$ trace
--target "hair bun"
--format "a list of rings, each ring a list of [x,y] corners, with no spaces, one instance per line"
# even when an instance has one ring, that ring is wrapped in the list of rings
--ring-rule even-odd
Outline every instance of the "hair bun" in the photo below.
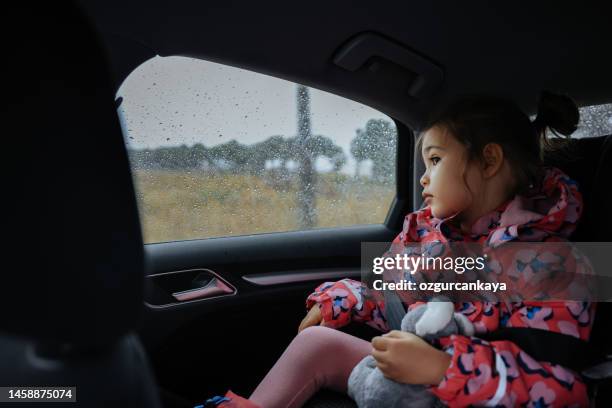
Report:
[[[533,122],[539,132],[543,132],[547,126],[555,132],[567,136],[571,135],[577,128],[580,116],[578,108],[574,101],[568,96],[554,93],[547,91],[542,91],[538,105],[536,118]]]

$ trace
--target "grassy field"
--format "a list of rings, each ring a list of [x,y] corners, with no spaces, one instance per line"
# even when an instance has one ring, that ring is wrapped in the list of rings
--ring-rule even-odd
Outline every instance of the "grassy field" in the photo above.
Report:
[[[134,175],[145,243],[224,236],[300,230],[296,201],[297,182],[290,180],[270,174],[259,176],[226,174],[222,175],[202,172],[184,171],[136,170]],[[352,177],[341,174],[318,174],[316,189],[316,200],[317,228],[364,224],[383,223],[395,191],[394,183],[384,185],[364,179],[356,180]]]

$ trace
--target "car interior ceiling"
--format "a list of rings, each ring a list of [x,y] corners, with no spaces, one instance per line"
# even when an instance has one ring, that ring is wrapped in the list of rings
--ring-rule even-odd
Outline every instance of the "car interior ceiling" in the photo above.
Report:
[[[103,357],[110,364],[84,367],[92,369],[82,393],[91,397],[102,398],[93,381],[122,371],[127,375],[111,381],[119,401],[135,406],[158,406],[159,402],[143,395],[155,395],[153,371],[167,406],[183,406],[229,387],[244,394],[260,380],[295,333],[296,317],[303,313],[303,298],[313,289],[313,282],[258,288],[236,280],[239,295],[230,301],[215,298],[206,305],[186,304],[179,308],[140,309],[150,287],[141,287],[143,275],[205,267],[230,276],[285,271],[290,267],[307,270],[359,268],[359,241],[390,241],[401,226],[403,214],[421,204],[418,178],[423,166],[414,154],[414,130],[423,124],[428,114],[459,94],[480,92],[501,93],[515,98],[527,112],[534,112],[540,89],[563,90],[583,106],[611,102],[612,55],[606,51],[612,31],[605,14],[594,5],[539,2],[520,7],[486,2],[383,2],[369,3],[315,1],[298,7],[295,3],[275,1],[262,3],[230,1],[217,4],[193,1],[160,2],[78,1],[103,42],[109,61],[109,72],[89,29],[84,24],[47,39],[47,45],[70,44],[70,35],[86,33],[77,47],[60,50],[65,59],[48,74],[71,74],[70,80],[84,88],[95,81],[101,93],[69,95],[83,121],[102,124],[85,143],[96,155],[74,159],[69,143],[44,144],[60,161],[51,160],[27,139],[24,146],[38,152],[32,159],[32,169],[55,168],[69,163],[97,176],[96,186],[106,195],[87,187],[88,180],[62,167],[57,173],[63,175],[48,186],[49,197],[61,197],[60,202],[37,196],[16,185],[15,190],[31,201],[49,206],[49,210],[25,224],[35,231],[58,229],[66,233],[47,247],[37,245],[28,256],[41,260],[43,266],[6,287],[32,287],[32,302],[8,322],[1,337],[3,359],[39,381],[50,379],[24,359],[28,343],[51,345],[45,352],[54,357],[65,352],[53,347],[63,342],[77,344],[73,357],[83,350]],[[111,96],[134,68],[154,56],[179,55],[205,59],[264,73],[344,96],[384,112],[396,121],[399,135],[397,197],[384,225],[190,241],[146,245],[143,252],[132,183]],[[612,228],[610,217],[602,217],[611,202],[609,183],[612,172],[612,135],[576,141],[571,160],[547,157],[547,163],[558,166],[580,182],[590,209],[573,238],[579,241],[606,241]],[[383,58],[374,56],[353,72],[344,68],[339,55],[361,38],[379,40],[389,50]],[[407,55],[444,73],[440,84],[417,97],[406,91],[421,74],[397,62]],[[606,302],[598,313],[592,342],[603,347],[612,344],[604,327],[610,304]],[[80,137],[65,123],[50,120],[47,127],[40,122],[31,133],[62,132],[74,140]],[[348,400],[325,394],[309,404],[314,408],[352,406]],[[79,13],[69,8],[48,9],[62,21],[82,21]],[[74,316],[73,324],[53,327],[44,320],[51,315]],[[68,364],[59,374],[72,381],[84,373]],[[70,67],[82,67],[78,56],[91,55],[98,62],[84,67],[88,75]],[[60,117],[62,108],[50,97],[44,105],[53,108],[45,117]],[[92,228],[100,232],[93,249],[79,238],[90,236]],[[253,321],[252,312],[254,305],[266,311],[266,321]],[[52,23],[40,18],[29,21],[32,26],[52,30]],[[73,246],[81,255],[67,262],[64,246]],[[350,332],[365,338],[373,334],[367,328],[351,327]],[[7,304],[24,304],[17,292],[2,300]],[[46,270],[65,269],[55,280],[41,274]],[[104,347],[117,339],[123,342],[119,351]],[[24,216],[35,209],[32,204],[15,210]],[[46,55],[44,45],[32,42],[34,52]],[[130,373],[141,376],[138,385],[126,381]],[[14,371],[0,370],[1,379],[8,380]],[[44,217],[63,213],[62,218],[52,221]],[[34,276],[41,285],[27,285]],[[41,317],[38,311],[46,307],[49,314]],[[22,180],[32,183],[34,172]],[[47,92],[58,92],[51,82]],[[99,271],[89,277],[81,271]],[[110,142],[103,133],[115,135]],[[11,224],[11,232],[22,228]],[[58,294],[49,298],[49,289]],[[120,157],[110,163],[107,157]]]
[[[418,127],[432,108],[440,105],[454,96],[465,93],[490,92],[505,94],[515,98],[527,112],[534,112],[539,88],[562,90],[575,97],[580,106],[609,102],[610,81],[602,81],[611,70],[612,61],[605,51],[610,32],[606,13],[594,4],[539,2],[521,8],[511,4],[492,4],[483,0],[462,4],[449,1],[437,2],[404,2],[384,1],[373,3],[345,1],[314,1],[301,8],[290,2],[270,1],[262,4],[234,1],[214,5],[197,1],[155,2],[83,1],[84,6],[117,55],[111,55],[118,86],[129,73],[146,59],[156,55],[164,56],[179,55],[205,59],[268,74],[338,94],[373,107],[406,124]],[[373,71],[366,67],[350,73],[331,62],[339,49],[357,35],[368,32],[375,33],[401,44],[441,67],[446,75],[442,88],[431,97],[418,100],[411,99],[400,85],[409,72],[392,69]],[[595,57],[595,63],[582,62]]]

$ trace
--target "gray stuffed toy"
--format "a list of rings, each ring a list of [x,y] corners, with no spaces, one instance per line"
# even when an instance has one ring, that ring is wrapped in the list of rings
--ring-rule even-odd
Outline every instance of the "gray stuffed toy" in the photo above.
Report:
[[[377,367],[375,359],[370,355],[359,362],[352,371],[348,381],[348,394],[357,404],[359,408],[377,408],[384,407],[388,408],[403,407],[420,408],[437,406],[441,402],[422,385],[416,385],[399,383],[385,377]],[[428,341],[453,334],[461,334],[469,336],[474,335],[474,327],[464,314],[455,313],[453,303],[445,301],[432,301],[412,310],[405,315],[401,322],[401,330],[415,334]]]

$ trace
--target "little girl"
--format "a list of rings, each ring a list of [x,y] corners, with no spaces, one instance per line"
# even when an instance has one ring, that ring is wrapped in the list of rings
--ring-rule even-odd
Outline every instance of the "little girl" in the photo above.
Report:
[[[345,393],[349,376],[356,363],[371,353],[384,375],[397,382],[424,385],[448,406],[588,406],[587,389],[580,376],[570,369],[555,364],[537,361],[510,341],[486,341],[473,337],[454,335],[440,340],[441,351],[413,334],[389,330],[383,301],[377,300],[361,282],[344,279],[322,284],[307,299],[308,314],[301,323],[298,334],[274,366],[247,400],[231,392],[207,401],[207,405],[223,407],[277,408],[300,407],[322,387]],[[552,146],[546,136],[546,129],[568,136],[576,129],[579,116],[577,107],[569,97],[542,92],[537,115],[533,123],[512,101],[486,96],[465,98],[451,105],[425,128],[418,142],[426,168],[421,178],[425,207],[406,216],[402,232],[394,239],[394,244],[437,239],[445,242],[464,241],[496,246],[507,241],[560,241],[569,239],[582,213],[582,199],[575,183],[557,168],[542,166],[542,152]],[[569,301],[547,302],[463,302],[454,308],[473,322],[477,335],[505,327],[529,327],[548,330],[588,340],[594,316],[594,303]],[[352,322],[365,323],[387,333],[368,342],[335,329]],[[505,365],[505,375],[500,375],[500,364]]]

